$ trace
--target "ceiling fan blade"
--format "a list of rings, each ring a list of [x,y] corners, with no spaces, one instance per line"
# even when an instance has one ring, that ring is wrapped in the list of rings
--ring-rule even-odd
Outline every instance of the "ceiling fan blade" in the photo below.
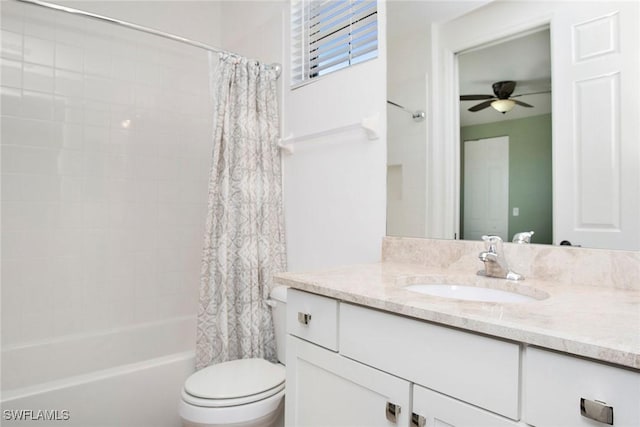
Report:
[[[516,100],[512,100],[518,105],[524,107],[533,108],[533,106],[529,104]]]
[[[543,94],[547,93],[551,93],[550,89],[546,91],[532,92],[519,94],[515,95],[512,95],[511,98],[514,98],[529,95]]]
[[[481,100],[490,99],[495,97],[492,95],[461,95],[460,98],[461,101]]]
[[[491,100],[486,101],[471,107],[467,111],[476,112],[489,107],[494,100],[495,99],[491,99]]]
[[[500,99],[508,99],[513,92],[516,86],[516,81],[501,81],[499,82],[493,83],[492,87],[496,97]]]

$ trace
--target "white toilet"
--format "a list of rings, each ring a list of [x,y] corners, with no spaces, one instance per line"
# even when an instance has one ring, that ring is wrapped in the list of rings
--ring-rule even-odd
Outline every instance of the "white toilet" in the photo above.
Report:
[[[283,424],[283,418],[285,387],[285,367],[281,364],[274,364],[262,359],[240,359],[213,365],[196,372],[187,379],[183,388],[179,411],[184,427],[215,427],[222,426],[245,427],[276,427]],[[285,356],[286,320],[286,287],[278,286],[271,291],[272,309],[275,331],[278,361],[284,363]]]

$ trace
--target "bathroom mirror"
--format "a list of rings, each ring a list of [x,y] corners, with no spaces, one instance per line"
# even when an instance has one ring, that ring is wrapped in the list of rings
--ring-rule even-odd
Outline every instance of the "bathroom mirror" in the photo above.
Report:
[[[551,72],[549,28],[543,29],[458,53],[458,78],[461,97],[460,108],[460,194],[458,199],[460,208],[459,237],[468,240],[480,240],[483,234],[495,234],[509,242],[517,232],[534,230],[532,241],[541,244],[552,244],[552,143]],[[496,99],[496,91],[505,100],[508,111],[502,112],[493,107],[502,108]]]
[[[572,55],[564,62],[558,61],[558,53],[567,46],[567,30],[555,28],[555,37],[563,37],[554,48],[550,33],[550,17],[555,13],[575,19],[576,24],[567,27],[585,41],[594,40],[607,31],[616,31],[620,14],[597,10],[600,4],[591,3],[595,18],[582,18],[581,12],[548,10],[541,12],[539,21],[529,17],[543,7],[532,2],[490,3],[486,2],[467,3],[468,11],[455,10],[445,17],[442,13],[443,2],[390,2],[387,24],[388,68],[387,99],[411,110],[426,110],[428,118],[424,123],[414,123],[410,116],[391,105],[387,107],[388,136],[387,193],[387,234],[396,236],[477,239],[481,233],[504,234],[503,238],[509,242],[516,232],[534,230],[532,243],[559,244],[561,235],[575,245],[616,249],[639,249],[637,239],[629,234],[637,234],[637,218],[630,229],[618,226],[615,209],[611,215],[599,206],[593,208],[579,197],[559,197],[562,189],[572,186],[581,170],[573,170],[571,177],[559,167],[558,152],[566,159],[567,147],[558,148],[556,140],[565,141],[580,123],[571,125],[571,117],[565,109],[551,110],[553,85],[552,76],[567,75]],[[508,158],[508,178],[517,175],[516,181],[507,180],[507,200],[499,211],[508,223],[502,233],[493,232],[491,220],[480,228],[485,232],[475,234],[469,225],[465,226],[465,213],[472,204],[479,188],[501,187],[492,171],[484,170],[485,178],[470,178],[471,183],[482,183],[469,193],[465,188],[465,167],[473,164],[465,161],[465,141],[477,142],[503,136],[510,137],[510,155],[520,158]],[[459,95],[495,95],[493,83],[516,81],[513,98],[536,108],[516,106],[503,114],[489,106],[471,114],[467,109],[492,99],[458,100]],[[570,215],[580,220],[585,229],[593,228],[595,235],[601,230],[619,232],[609,241],[606,237],[593,239],[587,244],[559,230],[569,229],[559,219],[575,199],[576,206]],[[592,90],[590,105],[608,102],[620,94],[605,91]],[[465,48],[450,47],[450,58],[443,58],[438,46],[448,36]],[[627,171],[640,168],[637,154],[618,165]],[[554,105],[565,105],[561,98],[570,98],[566,84],[555,93]],[[447,25],[451,20],[459,21],[462,17],[465,36],[454,36],[456,25]],[[605,118],[601,127],[615,129],[600,137],[608,138],[616,132],[614,120]],[[507,9],[512,22],[506,23],[495,14],[497,8]],[[578,112],[596,119],[602,118],[580,104]],[[582,175],[580,185],[595,181],[597,174]],[[589,168],[601,161],[597,151],[592,151]],[[496,202],[475,200],[476,204],[494,208]],[[615,168],[606,166],[602,176],[616,175]],[[633,200],[631,211],[638,210],[637,194],[631,192]],[[621,197],[615,194],[609,198],[624,208]],[[612,192],[603,188],[598,194],[608,198]],[[620,112],[622,127],[631,122]],[[614,179],[607,183],[608,189],[615,188]],[[618,154],[629,148],[620,143]],[[637,102],[624,103],[637,110]],[[607,152],[603,152],[602,164],[607,163]],[[565,9],[582,7],[577,5],[563,5]],[[621,32],[620,37],[630,36],[629,32]],[[560,199],[563,209],[555,208]],[[473,41],[473,33],[482,36]],[[587,49],[586,43],[575,49]],[[467,45],[458,43],[465,37]],[[637,81],[624,83],[637,86]]]

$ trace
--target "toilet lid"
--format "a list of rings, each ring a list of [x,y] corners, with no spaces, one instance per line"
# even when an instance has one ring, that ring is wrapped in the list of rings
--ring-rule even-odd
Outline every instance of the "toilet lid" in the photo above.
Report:
[[[186,380],[184,388],[187,393],[193,396],[206,399],[233,399],[261,393],[281,385],[285,380],[285,370],[283,366],[271,363],[263,359],[241,359],[213,365],[203,369],[193,374]]]

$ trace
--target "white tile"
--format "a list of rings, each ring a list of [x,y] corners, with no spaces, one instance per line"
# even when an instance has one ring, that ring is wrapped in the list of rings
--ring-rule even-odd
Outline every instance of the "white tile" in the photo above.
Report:
[[[25,35],[23,40],[24,62],[33,63],[43,65],[50,67],[54,67],[54,44],[52,41]]]
[[[18,60],[22,60],[23,49],[23,39],[21,34],[9,31],[2,30],[1,35],[1,56],[4,58]],[[4,21],[4,14],[3,19]]]
[[[2,117],[1,136],[3,145],[7,144],[29,146],[54,148],[61,146],[61,130],[52,122],[13,117]]]
[[[86,24],[90,25],[90,21],[83,17],[66,13],[57,13],[55,19],[55,40],[62,43],[70,44],[76,46],[82,46],[84,43],[84,37],[86,33]]]
[[[23,200],[28,201],[53,202],[61,199],[61,179],[55,177],[43,175],[22,175]]]
[[[154,179],[135,179],[128,188],[129,193],[128,200],[133,200],[139,202],[144,202],[149,203],[158,201],[158,182]],[[158,214],[156,214],[152,220],[156,220]]]
[[[132,201],[128,192],[129,182],[131,182],[126,179],[118,178],[111,178],[107,180],[106,185],[107,199],[111,202],[121,202]]]
[[[149,178],[154,178],[158,176],[158,170],[159,164],[157,158],[153,158],[141,156],[131,156],[130,158],[131,162],[129,163],[130,171],[130,176],[134,176],[138,178],[148,179]]]
[[[54,93],[54,69],[50,67],[33,64],[25,63],[23,71],[23,89],[49,93]]]
[[[114,178],[126,178],[128,175],[128,165],[130,160],[127,156],[115,154],[107,153],[105,160],[105,175]]]
[[[2,19],[0,20],[0,24],[2,29],[18,33],[23,33],[24,10],[25,4],[18,2],[2,2]]]
[[[22,63],[18,61],[1,58],[0,61],[0,82],[3,86],[7,86],[17,88],[22,88]]]
[[[54,329],[54,325],[52,321],[53,310],[47,310],[47,311],[31,314],[24,314],[22,320],[22,325],[21,342],[28,342],[41,340],[52,336]]]
[[[10,305],[17,304],[16,308],[19,308],[22,301],[20,294],[23,285],[22,274],[26,266],[23,260],[19,259],[3,259],[2,264],[1,277],[3,289],[2,290],[2,303],[5,304],[5,298],[7,298],[11,301]]]
[[[28,5],[25,9],[24,20],[24,33],[29,35],[52,40],[55,35],[55,24],[57,16],[60,12],[45,8]]]
[[[84,104],[82,98],[62,95],[54,95],[54,120],[65,123],[74,124],[82,124],[84,117]]]
[[[20,116],[22,111],[22,90],[3,86],[0,89],[0,106],[2,115],[9,116]]]
[[[69,149],[74,149],[78,150],[83,148],[83,130],[81,124],[70,123],[60,124],[62,131],[62,147]]]
[[[109,195],[108,181],[102,177],[89,177],[83,180],[83,199],[89,202],[107,202]]]
[[[3,231],[26,231],[50,228],[55,227],[56,211],[56,205],[52,203],[22,202],[4,202],[2,208],[2,225]]]
[[[129,82],[135,82],[136,78],[137,62],[125,56],[114,56],[112,62],[112,68],[111,77],[114,79]]]
[[[57,69],[55,72],[55,93],[58,95],[62,95],[66,97],[77,98],[82,98],[84,95],[84,76],[80,73]]]
[[[48,93],[36,92],[27,90],[24,90],[22,97],[22,106],[21,115],[25,118],[43,120],[53,120],[54,104],[53,94]]]
[[[88,329],[83,317],[84,311],[84,304],[76,304],[74,299],[64,304],[56,304],[54,310],[53,316],[54,328],[54,334],[57,336],[76,334],[87,332]]]
[[[2,310],[1,315],[2,328],[1,341],[1,345],[4,347],[20,343],[22,336],[22,315],[15,315],[10,311]],[[8,373],[3,372],[3,383],[7,382]],[[3,356],[4,359],[7,356]]]
[[[133,143],[135,139],[133,132],[125,129],[120,129],[112,127],[109,131],[109,138],[108,151],[113,154],[125,155],[130,153],[130,147]]]
[[[128,106],[133,106],[135,98],[134,93],[134,85],[129,83],[124,82],[114,81],[112,87],[113,91],[111,97],[111,102],[115,104],[123,105]]]
[[[90,151],[104,152],[108,151],[109,143],[110,139],[109,134],[109,128],[102,126],[96,126],[84,125],[83,130],[84,139],[83,141],[85,150]]]
[[[107,77],[111,74],[112,62],[110,55],[107,53],[92,49],[90,50],[84,49],[84,73],[94,75]]]
[[[72,286],[81,286],[83,278],[82,258],[78,256],[79,257],[52,257],[47,260],[50,266],[49,273],[54,280],[60,283],[70,284]]]
[[[104,102],[110,102],[113,96],[114,88],[111,80],[104,78],[88,76],[85,76],[84,83],[84,94],[85,98],[92,100]]]
[[[109,104],[100,102],[93,100],[89,100],[85,103],[84,118],[84,123],[87,125],[101,126],[108,127],[110,124],[110,108]]]
[[[84,192],[84,182],[83,178],[76,177],[72,176],[64,176],[59,178],[59,200],[64,201],[82,201]]]
[[[13,145],[5,145],[2,151],[2,170],[8,173],[43,175],[52,175],[56,174],[56,151],[47,149],[38,148]]]
[[[84,227],[89,228],[105,228],[108,226],[109,204],[105,202],[89,202],[83,203],[84,209]]]
[[[64,69],[77,72],[83,72],[84,68],[83,61],[83,51],[81,47],[60,43],[56,43],[55,48],[55,64],[56,68]]]
[[[78,229],[84,227],[84,204],[80,202],[62,202],[56,205],[58,211],[57,214],[56,227],[63,229],[73,228]]]
[[[135,300],[134,309],[134,320],[138,322],[149,322],[154,321],[160,319],[158,311],[156,299],[146,296],[148,297],[139,298]],[[4,333],[3,336],[4,339]]]
[[[87,177],[106,177],[106,163],[105,154],[100,152],[88,151],[83,151],[83,175]]]
[[[4,171],[0,180],[2,202],[11,201],[23,201],[23,184],[22,186],[23,177],[22,175],[8,174]]]
[[[51,233],[50,244],[48,250],[48,256],[78,256],[82,254],[84,243],[84,238],[82,230],[78,229],[60,229]]]
[[[57,151],[57,175],[83,176],[83,155],[82,151],[76,150],[62,149]]]

